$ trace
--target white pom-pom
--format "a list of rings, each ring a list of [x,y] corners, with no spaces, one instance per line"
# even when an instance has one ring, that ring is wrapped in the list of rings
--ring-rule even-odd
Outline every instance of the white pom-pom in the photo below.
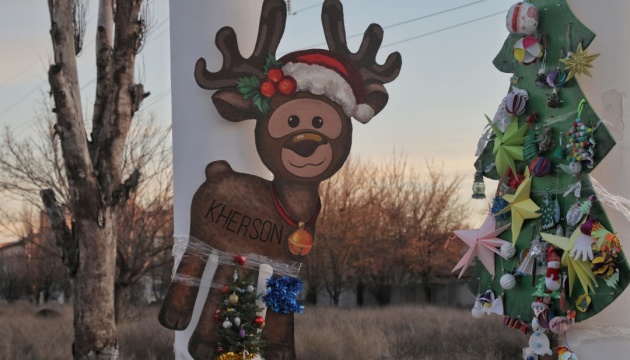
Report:
[[[365,104],[358,104],[353,116],[354,118],[362,123],[366,123],[370,121],[374,116],[374,111],[369,105]]]
[[[502,245],[500,249],[501,255],[508,259],[512,258],[515,255],[516,251],[515,247],[511,244],[510,243],[506,243]]]

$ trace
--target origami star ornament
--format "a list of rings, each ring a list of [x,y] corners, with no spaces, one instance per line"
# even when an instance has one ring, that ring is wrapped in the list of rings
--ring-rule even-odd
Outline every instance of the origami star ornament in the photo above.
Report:
[[[588,55],[588,51],[584,51],[582,47],[582,42],[580,42],[575,53],[569,52],[569,57],[566,59],[560,59],[560,61],[564,63],[569,71],[566,80],[567,81],[574,77],[574,76],[584,74],[592,78],[592,75],[588,69],[593,67],[591,62],[601,54]]]
[[[495,230],[496,220],[492,215],[488,215],[484,222],[478,230],[457,230],[453,232],[470,247],[452,271],[453,272],[461,268],[459,279],[461,277],[472,261],[476,257],[481,261],[491,275],[494,276],[495,272],[494,253],[505,258],[497,248],[510,243],[496,237],[511,226],[508,224]]]
[[[502,196],[509,204],[505,208],[493,215],[498,216],[504,213],[511,211],[512,221],[512,244],[515,245],[520,234],[524,221],[524,220],[537,218],[542,215],[539,212],[540,208],[530,199],[531,183],[532,179],[528,169],[526,169],[525,175],[525,179],[518,187],[515,194],[506,194]]]
[[[496,136],[494,143],[493,153],[496,158],[495,164],[498,173],[501,178],[506,173],[509,167],[516,174],[515,160],[523,161],[523,150],[524,136],[528,129],[527,126],[518,127],[518,122],[514,116],[504,132],[503,133],[495,123],[494,125],[487,115],[486,117]]]
[[[578,278],[582,286],[584,293],[588,294],[589,290],[593,290],[596,286],[597,281],[591,269],[590,261],[576,260],[569,254],[575,245],[578,238],[581,234],[580,226],[577,226],[570,238],[549,234],[541,233],[542,239],[565,251],[564,252],[561,261],[562,266],[568,268],[569,286],[569,295],[571,296],[576,277]]]

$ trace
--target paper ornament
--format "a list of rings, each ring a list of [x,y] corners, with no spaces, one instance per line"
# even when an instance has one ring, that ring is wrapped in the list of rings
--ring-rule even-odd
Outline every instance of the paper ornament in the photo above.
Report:
[[[546,241],[563,250],[564,250],[561,260],[561,265],[568,268],[569,288],[570,297],[577,277],[582,286],[584,293],[587,293],[594,290],[597,281],[591,269],[590,262],[591,261],[577,260],[570,256],[570,252],[574,247],[578,238],[582,233],[579,228],[576,228],[570,238],[563,237],[545,233],[541,233],[542,238]]]
[[[495,163],[498,174],[502,177],[510,168],[515,174],[516,172],[515,160],[523,161],[523,148],[524,136],[527,131],[527,126],[518,127],[518,121],[512,121],[503,133],[497,126],[491,123],[490,119],[486,117],[496,136],[494,143],[493,153],[496,158]]]
[[[547,84],[552,87],[559,87],[563,86],[567,79],[567,75],[566,72],[558,68],[556,68],[547,75],[546,80]]]
[[[578,75],[584,74],[590,77],[593,77],[589,70],[592,66],[591,62],[597,58],[600,54],[589,55],[587,51],[583,50],[582,42],[580,42],[575,53],[569,51],[569,57],[565,59],[558,60],[566,65],[566,69],[570,71],[569,72],[566,79],[567,81]]]
[[[538,177],[543,177],[547,175],[551,172],[552,166],[551,162],[546,158],[542,156],[537,156],[539,157],[534,158],[529,165],[529,169],[531,174]]]
[[[514,56],[518,62],[526,65],[530,64],[534,62],[543,55],[543,47],[539,42],[537,38],[530,36],[525,37],[520,39],[514,44]]]
[[[591,234],[596,244],[597,249],[602,252],[614,252],[618,253],[621,252],[621,248],[620,241],[617,234],[612,233],[603,227],[599,222],[594,222],[592,229]]]
[[[535,6],[529,3],[523,2],[518,2],[509,9],[506,18],[506,24],[507,30],[511,33],[513,33],[529,35],[535,32],[538,25],[539,15]]]
[[[515,194],[507,194],[502,197],[510,204],[496,215],[500,215],[505,212],[511,211],[512,225],[512,244],[515,245],[524,222],[524,220],[537,218],[542,214],[538,213],[540,209],[530,198],[531,183],[532,179],[528,171],[526,170],[525,179],[519,186]]]
[[[529,347],[535,354],[540,355],[551,355],[552,351],[550,348],[550,342],[548,338],[544,333],[540,332],[535,332],[530,336],[529,343]]]
[[[528,92],[524,90],[519,89],[515,87],[512,87],[512,91],[506,95],[504,99],[505,109],[508,114],[516,116],[521,115],[525,112],[526,105],[529,98]]]
[[[516,285],[516,281],[515,277],[511,274],[504,274],[500,279],[500,286],[505,290],[509,290],[513,289]]]
[[[453,272],[461,268],[459,279],[468,267],[473,261],[476,256],[479,259],[490,273],[494,276],[495,270],[494,253],[505,258],[497,248],[499,248],[508,242],[497,237],[511,225],[509,224],[505,225],[495,230],[496,220],[492,215],[488,215],[484,222],[478,230],[457,230],[453,232],[470,247],[452,271]]]

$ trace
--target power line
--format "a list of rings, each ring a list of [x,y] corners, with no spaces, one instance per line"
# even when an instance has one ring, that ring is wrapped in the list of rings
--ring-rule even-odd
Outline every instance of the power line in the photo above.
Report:
[[[454,11],[477,4],[488,0],[479,0],[472,2],[468,3],[451,8],[425,15],[385,26],[381,27],[384,29],[387,29],[396,27],[418,21],[426,19]],[[303,49],[314,48],[325,45],[328,43],[324,42],[304,47]],[[364,35],[364,32],[360,32],[346,37],[346,39],[349,39]]]
[[[498,12],[467,21],[456,24],[436,30],[415,36],[405,39],[384,45],[380,48],[385,48],[406,42],[420,38],[432,35],[448,30],[466,25],[472,23],[485,19],[501,14],[506,14],[507,10],[502,11]]]

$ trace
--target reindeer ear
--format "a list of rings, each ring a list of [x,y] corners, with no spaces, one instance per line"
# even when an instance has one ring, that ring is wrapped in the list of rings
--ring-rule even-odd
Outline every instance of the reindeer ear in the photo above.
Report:
[[[373,110],[375,115],[379,113],[386,105],[388,101],[389,96],[385,88],[382,84],[378,83],[372,83],[366,85],[366,104],[370,106]]]
[[[221,116],[226,119],[233,122],[239,122],[244,120],[257,119],[260,115],[250,99],[244,99],[243,95],[234,87],[230,87],[219,90],[212,95],[212,99],[215,106]]]

